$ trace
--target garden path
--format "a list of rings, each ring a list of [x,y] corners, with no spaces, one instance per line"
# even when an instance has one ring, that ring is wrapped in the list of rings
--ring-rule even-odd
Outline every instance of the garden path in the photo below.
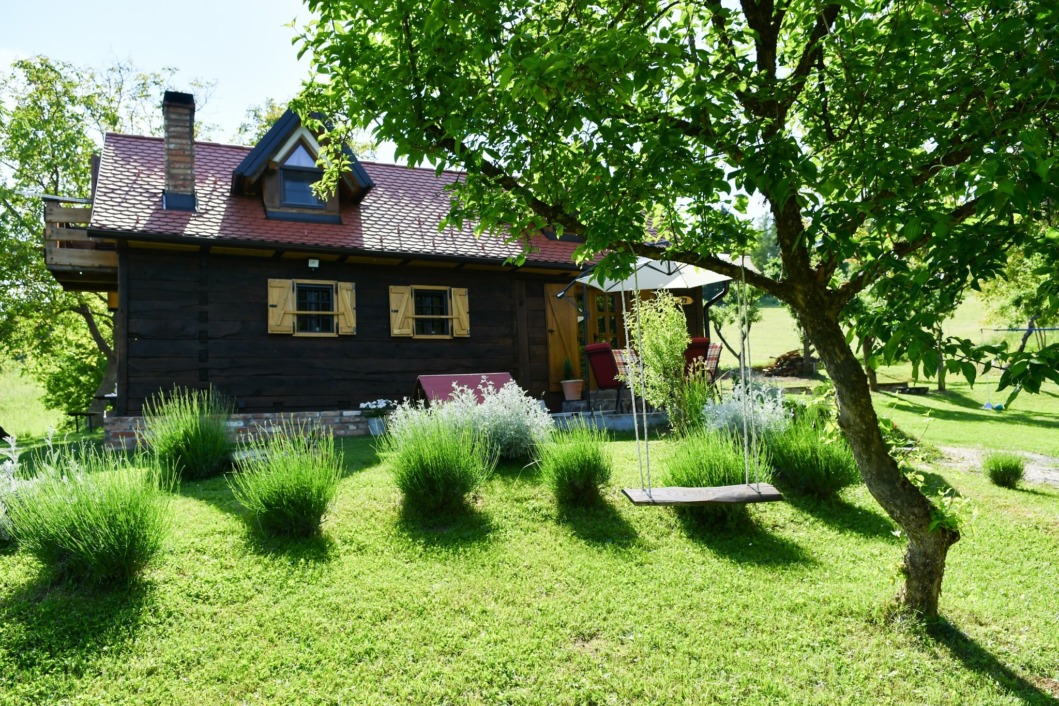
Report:
[[[1016,452],[1024,458],[1026,462],[1024,479],[1029,483],[1041,483],[1059,487],[1059,459],[1039,454],[1027,452]],[[939,446],[944,457],[938,462],[942,466],[959,470],[980,473],[983,460],[990,451],[982,449],[944,446]]]

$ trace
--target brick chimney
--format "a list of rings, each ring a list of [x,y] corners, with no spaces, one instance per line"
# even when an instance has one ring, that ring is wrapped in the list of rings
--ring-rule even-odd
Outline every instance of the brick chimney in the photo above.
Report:
[[[190,94],[171,91],[166,91],[162,103],[164,123],[165,171],[165,189],[163,193],[163,207],[167,210],[194,211],[196,207],[194,165],[194,122],[195,106],[194,97]]]

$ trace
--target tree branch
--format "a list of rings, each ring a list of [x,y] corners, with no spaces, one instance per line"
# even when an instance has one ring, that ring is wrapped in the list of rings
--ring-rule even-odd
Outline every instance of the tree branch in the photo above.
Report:
[[[108,344],[101,331],[95,319],[95,316],[86,302],[82,301],[78,306],[69,308],[70,311],[79,315],[85,320],[93,340],[109,362],[112,361],[115,355],[114,349]]]
[[[875,259],[870,266],[863,268],[835,291],[836,299],[844,304],[879,279],[884,273],[889,263],[909,257],[932,241],[932,232],[928,231],[915,240],[898,243],[888,252]],[[984,197],[979,196],[960,205],[949,213],[949,225],[958,225],[974,214],[977,206]]]

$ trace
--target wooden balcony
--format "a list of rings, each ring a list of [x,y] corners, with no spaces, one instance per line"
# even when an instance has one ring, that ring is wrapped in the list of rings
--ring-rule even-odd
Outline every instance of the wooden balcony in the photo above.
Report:
[[[64,205],[60,202],[48,201],[45,205],[45,260],[47,268],[66,290],[79,291],[117,291],[118,256],[113,241],[94,238],[89,238],[87,228],[91,215],[91,207]]]

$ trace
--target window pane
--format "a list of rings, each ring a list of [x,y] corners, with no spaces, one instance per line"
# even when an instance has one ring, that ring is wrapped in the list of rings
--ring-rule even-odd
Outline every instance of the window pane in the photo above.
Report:
[[[317,166],[313,158],[303,145],[300,144],[296,149],[284,163],[285,166],[289,166],[309,168],[316,168]]]
[[[415,323],[415,335],[450,336],[449,304],[449,296],[447,291],[439,290],[414,290],[414,312],[416,316],[434,316],[447,318],[429,319],[416,318]]]
[[[297,310],[303,312],[327,312],[319,314],[296,314],[296,327],[298,333],[334,333],[334,291],[332,287],[327,285],[319,285],[297,284],[296,289],[296,302]]]
[[[321,173],[317,170],[288,169],[284,167],[281,171],[282,189],[282,201],[286,204],[313,207],[321,207],[325,205],[312,191],[311,186],[320,179]]]

